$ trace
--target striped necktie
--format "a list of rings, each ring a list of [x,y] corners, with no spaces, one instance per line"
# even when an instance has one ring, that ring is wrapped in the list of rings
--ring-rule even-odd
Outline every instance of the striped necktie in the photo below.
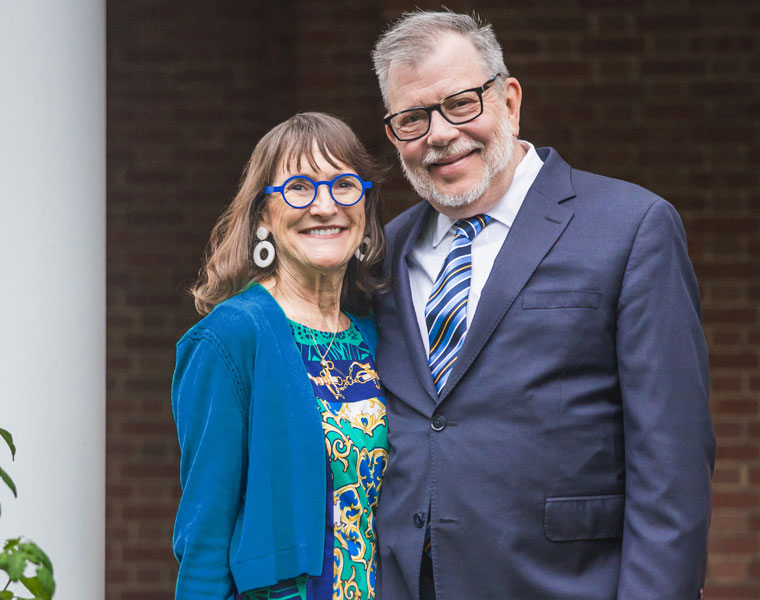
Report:
[[[441,270],[434,284],[425,309],[425,317],[430,339],[429,362],[436,388],[439,394],[447,380],[464,339],[467,328],[467,304],[470,286],[472,261],[471,249],[472,241],[493,218],[486,214],[456,221],[456,233],[448,254]]]

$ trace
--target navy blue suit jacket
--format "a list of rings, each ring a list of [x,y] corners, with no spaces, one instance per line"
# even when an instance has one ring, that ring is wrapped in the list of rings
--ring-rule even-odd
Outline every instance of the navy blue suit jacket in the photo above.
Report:
[[[392,277],[392,289],[377,300],[380,341],[376,360],[387,391],[390,452],[377,518],[380,551],[378,600],[417,600],[425,521],[430,521],[437,600],[677,600],[698,598],[704,578],[715,445],[708,405],[707,349],[700,322],[699,294],[679,216],[669,203],[636,185],[571,169],[552,148],[538,150],[544,164],[528,194],[494,264],[455,366],[441,395],[436,394],[412,305],[406,256],[433,209],[425,202],[413,207],[388,224],[389,249],[386,266]]]

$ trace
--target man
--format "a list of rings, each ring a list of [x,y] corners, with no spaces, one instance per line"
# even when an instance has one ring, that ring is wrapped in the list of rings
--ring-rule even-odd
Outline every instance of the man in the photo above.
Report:
[[[372,55],[387,111],[386,134],[397,150],[406,176],[422,200],[388,225],[388,268],[393,287],[376,304],[381,339],[376,360],[387,391],[390,453],[377,519],[380,548],[378,599],[383,600],[425,599],[596,600],[699,599],[705,572],[711,474],[715,447],[708,407],[707,349],[701,328],[698,291],[680,220],[672,206],[639,186],[571,169],[554,150],[518,141],[521,94],[519,81],[509,76],[493,31],[466,15],[417,12],[406,15],[381,37]]]

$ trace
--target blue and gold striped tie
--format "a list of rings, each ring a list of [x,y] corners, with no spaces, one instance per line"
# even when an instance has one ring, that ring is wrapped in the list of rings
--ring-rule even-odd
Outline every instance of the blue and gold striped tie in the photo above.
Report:
[[[472,261],[471,246],[474,239],[493,218],[487,215],[478,215],[456,222],[457,231],[443,266],[434,284],[425,309],[425,317],[430,339],[429,362],[436,388],[439,394],[447,380],[464,339],[467,328],[467,304],[470,286]]]

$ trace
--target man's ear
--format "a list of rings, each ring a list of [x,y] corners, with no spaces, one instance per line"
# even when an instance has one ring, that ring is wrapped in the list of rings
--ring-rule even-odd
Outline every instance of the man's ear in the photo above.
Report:
[[[388,125],[386,123],[385,128],[385,132],[388,139],[394,146],[397,146],[398,141],[397,139]]]
[[[518,138],[520,127],[520,112],[522,96],[522,90],[517,78],[510,77],[505,80],[504,98],[508,116],[508,120],[512,128],[513,134]]]

